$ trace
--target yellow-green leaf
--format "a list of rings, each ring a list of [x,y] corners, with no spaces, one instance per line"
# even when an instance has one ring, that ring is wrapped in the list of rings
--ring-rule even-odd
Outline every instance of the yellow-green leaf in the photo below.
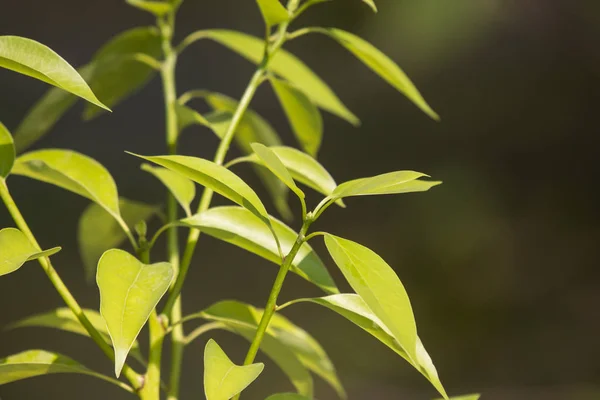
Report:
[[[30,39],[14,36],[0,36],[0,66],[40,80],[74,94],[101,108],[108,109],[96,96],[85,81],[74,68],[61,57],[47,46]]]
[[[0,276],[8,274],[17,270],[26,262],[34,260],[43,257],[48,257],[59,252],[62,248],[58,247],[43,251],[40,250],[30,242],[28,238],[20,230],[13,228],[0,229]]]
[[[147,164],[142,164],[142,170],[150,173],[162,182],[168,189],[187,214],[187,216],[191,216],[191,211],[190,206],[196,195],[196,188],[194,183],[186,177],[165,168],[157,167],[153,167]]]
[[[419,179],[428,176],[422,173],[411,171],[398,171],[367,178],[362,178],[342,183],[333,192],[330,197],[336,200],[348,197],[357,196],[396,194],[427,191],[433,187],[441,184],[441,182],[431,181],[424,181]]]
[[[34,377],[51,374],[66,373],[71,373],[82,374],[92,376],[114,384],[128,391],[133,393],[133,389],[129,386],[116,380],[95,372],[89,369],[77,362],[63,355],[42,350],[29,350],[8,357],[0,360],[0,385]]]
[[[161,17],[173,10],[173,5],[169,3],[164,1],[148,0],[126,0],[126,3],[132,6],[137,8],[148,12],[153,14],[158,17]]]
[[[273,174],[302,199],[306,196],[296,184],[292,176],[285,166],[275,153],[263,144],[257,143],[253,143],[251,146],[255,153],[265,167],[269,169]]]
[[[281,4],[279,0],[256,0],[260,9],[262,15],[264,19],[267,26],[277,25],[290,19],[290,16],[286,8]]]
[[[193,125],[197,125],[209,127],[212,129],[212,125],[210,121],[199,113],[192,109],[184,105],[177,103],[175,107],[175,110],[177,114],[178,128],[180,133],[188,127]]]
[[[263,221],[244,208],[232,206],[215,207],[180,222],[201,230],[204,233],[237,246],[260,256],[280,266],[281,260],[276,243],[270,230]],[[315,284],[328,293],[335,293],[339,292],[327,269],[312,247],[305,242],[300,249],[292,264],[291,270],[303,278]],[[271,217],[270,221],[274,231],[279,239],[282,250],[285,254],[289,252],[296,240],[298,234],[281,222]]]
[[[378,12],[377,7],[374,1],[375,0],[361,0],[366,4],[375,12]]]
[[[271,79],[272,86],[286,114],[295,135],[304,150],[311,155],[316,157],[321,145],[323,133],[323,123],[321,115],[318,109],[308,96],[302,91],[286,82],[275,79]]]
[[[204,360],[205,371],[204,372],[204,379],[205,393],[207,400],[229,400],[237,394],[241,392],[253,382],[260,374],[264,368],[263,363],[258,363],[245,366],[238,366],[232,363],[226,354],[216,342],[211,339],[207,344],[205,349]]]
[[[16,156],[15,152],[15,148],[12,136],[6,127],[0,121],[0,179],[6,178],[12,170]]]
[[[481,395],[479,394],[472,394],[470,395],[466,395],[454,397],[450,398],[450,400],[479,400],[479,399]]]
[[[174,272],[170,263],[160,263],[149,265],[144,264],[125,251],[114,249],[106,252],[101,258],[98,264],[97,283],[100,290],[100,312],[106,323],[111,339],[115,353],[115,375],[119,376],[129,352],[141,330],[147,321],[150,315],[171,284]]]

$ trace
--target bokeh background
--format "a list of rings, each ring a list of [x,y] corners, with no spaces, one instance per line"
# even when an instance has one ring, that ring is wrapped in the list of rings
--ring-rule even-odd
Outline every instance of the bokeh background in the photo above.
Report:
[[[370,246],[396,268],[412,299],[420,334],[451,394],[482,392],[484,400],[526,399],[561,400],[600,400],[600,259],[598,98],[600,93],[600,3],[596,0],[378,0],[380,14],[374,15],[357,0],[337,0],[312,10],[299,23],[341,27],[362,35],[398,61],[442,117],[442,123],[433,122],[336,44],[318,35],[293,42],[288,47],[325,78],[364,123],[357,129],[330,115],[325,115],[326,136],[319,159],[339,181],[401,169],[424,171],[445,183],[428,193],[348,200],[348,209],[330,209],[318,226]],[[82,104],[71,111],[37,147],[72,148],[98,159],[113,173],[122,196],[154,203],[162,202],[163,189],[138,169],[138,160],[124,154],[124,149],[150,155],[164,153],[162,97],[158,79],[108,114],[86,124],[81,121]],[[326,347],[353,399],[430,399],[436,394],[410,366],[370,336],[329,311],[310,305],[291,307],[285,314],[307,329]],[[45,43],[75,65],[83,65],[110,36],[134,26],[152,24],[152,18],[119,1],[23,0],[2,2],[0,33],[26,36]],[[55,259],[58,270],[84,306],[98,308],[97,288],[85,285],[76,243],[76,222],[88,201],[46,185],[16,177],[9,179],[13,194],[44,247],[62,245],[64,249]],[[218,299],[233,298],[263,306],[277,269],[240,249],[203,237],[184,293],[186,313],[197,311]],[[254,68],[243,59],[214,43],[202,42],[191,47],[179,61],[178,91],[204,87],[239,97]],[[0,280],[0,326],[31,314],[61,306],[61,302],[38,266],[32,264]],[[193,1],[187,0],[178,17],[177,39],[198,28],[230,28],[261,35],[263,24],[252,0]],[[51,376],[0,387],[1,400],[42,399],[127,399],[118,389],[84,376]],[[33,347],[60,351],[109,374],[112,367],[90,341],[61,332],[28,330],[0,332],[0,356]],[[47,87],[39,82],[0,69],[0,119],[12,130]],[[202,398],[202,340],[189,347],[185,362],[183,399]],[[269,119],[289,145],[294,143],[287,122],[268,85],[264,86],[251,106]],[[272,365],[244,397],[260,400],[270,393],[292,389],[283,375]],[[211,157],[217,143],[208,131],[198,129],[185,132],[181,147],[186,154]],[[285,284],[283,300],[320,294],[311,285],[291,275]],[[238,363],[242,359],[248,343],[227,333],[213,334]],[[317,398],[335,399],[327,385],[317,381]],[[237,169],[253,185],[260,186],[250,170]],[[0,227],[13,225],[6,212],[0,209]],[[326,259],[342,288],[348,288],[331,261]]]

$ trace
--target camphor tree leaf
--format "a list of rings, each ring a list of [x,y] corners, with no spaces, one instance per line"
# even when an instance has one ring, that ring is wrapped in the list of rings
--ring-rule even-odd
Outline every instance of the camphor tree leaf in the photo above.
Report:
[[[273,58],[269,65],[269,69],[297,87],[302,89],[317,106],[355,125],[359,124],[358,118],[344,105],[327,84],[299,59],[282,48]],[[264,53],[264,40],[240,32],[228,30],[203,30],[191,34],[185,39],[180,48],[184,48],[188,45],[200,39],[211,39],[231,49],[255,64],[261,63]]]
[[[142,164],[142,170],[150,173],[162,182],[169,190],[174,197],[184,210],[188,216],[192,216],[190,206],[196,195],[196,188],[194,182],[179,174],[165,168],[157,167],[153,167],[148,164]]]
[[[149,0],[126,0],[126,3],[132,6],[137,8],[151,13],[158,17],[163,16],[173,10],[173,5],[165,1]]]
[[[377,7],[374,1],[375,0],[361,0],[370,7],[374,12],[378,12]]]
[[[17,153],[21,153],[47,134],[69,109],[74,106],[78,99],[75,95],[58,88],[51,88],[34,104],[20,123],[15,132],[15,144]],[[78,69],[79,74],[87,81],[91,79],[93,71],[93,64],[90,64]]]
[[[11,171],[16,157],[15,152],[15,148],[12,136],[6,127],[0,121],[0,179],[3,179],[7,177]]]
[[[153,58],[158,58],[162,54],[160,34],[155,27],[138,27],[123,32],[113,38],[95,54],[92,60],[94,67],[90,85],[98,97],[111,107],[116,106],[119,102],[147,84],[156,72],[154,68],[137,60],[136,55],[142,55]],[[84,112],[84,119],[90,119],[98,115],[101,111],[88,106]]]
[[[286,82],[272,78],[270,81],[279,100],[292,127],[293,132],[304,150],[311,155],[315,157],[320,149],[323,133],[323,123],[321,115],[318,109],[304,92]]]
[[[119,246],[126,241],[127,236],[118,222],[110,216],[105,209],[95,203],[91,203],[86,209],[81,216],[79,220],[77,236],[78,240],[80,254],[82,258],[85,272],[86,280],[92,283],[96,275],[96,269],[98,261],[103,253],[108,250]],[[147,222],[160,211],[158,207],[120,197],[119,202],[119,207],[121,215],[125,223],[129,228],[133,228],[139,222],[143,221]]]
[[[328,251],[354,291],[361,297],[373,312],[389,329],[395,338],[405,351],[412,362],[416,364],[417,356],[417,333],[415,320],[409,298],[403,285],[393,269],[379,256],[371,250],[357,243],[333,235],[327,234],[324,239]]]
[[[290,305],[303,302],[309,302],[317,304],[327,308],[337,313],[372,335],[407,361],[418,371],[425,376],[438,391],[447,399],[446,393],[440,380],[436,369],[420,340],[417,337],[417,359],[415,363],[407,354],[406,351],[402,348],[389,329],[373,312],[366,304],[361,297],[355,294],[338,294],[320,298],[310,298],[294,300],[282,306],[284,308]]]
[[[259,143],[252,143],[252,147],[256,156],[260,159],[262,164],[268,169],[280,180],[300,198],[304,200],[305,195],[299,187],[296,184],[292,176],[285,166],[275,153],[267,147]]]
[[[33,40],[15,36],[0,36],[0,66],[40,80],[74,94],[101,108],[108,109],[96,96],[85,81],[74,68],[55,52],[46,46]]]
[[[48,312],[35,315],[10,324],[6,329],[11,329],[35,327],[51,328],[84,336],[89,337],[89,333],[69,308],[59,308]],[[103,336],[107,343],[112,344],[110,338],[104,319],[96,310],[86,309],[83,311],[90,322],[99,333]],[[131,355],[139,361],[145,363],[144,359],[139,348],[137,341],[133,344]]]
[[[439,120],[438,114],[430,107],[414,84],[395,62],[367,41],[349,32],[334,28],[310,28],[315,32],[320,32],[332,38],[337,41],[382,78],[402,93],[425,113],[435,120]]]
[[[268,397],[266,400],[310,400],[309,398],[299,394],[293,393],[278,393],[280,394],[275,394]]]
[[[30,242],[26,235],[19,230],[14,228],[5,228],[0,231],[0,249],[2,250],[0,254],[0,276],[6,275],[19,269],[25,262],[34,260],[43,257],[48,257],[59,252],[62,248],[58,247],[44,251],[40,250]]]
[[[63,355],[42,350],[29,350],[8,357],[0,360],[0,385],[34,377],[51,374],[66,373],[71,373],[82,374],[92,376],[114,384],[128,391],[133,393],[133,389],[127,385],[116,380],[95,372],[89,369],[77,362]]]
[[[182,220],[181,222],[200,230],[204,233],[237,246],[260,256],[280,266],[282,261],[275,241],[271,232],[263,221],[244,208],[232,206],[224,207],[215,207],[189,218]],[[291,270],[303,278],[315,284],[328,293],[340,293],[323,263],[316,253],[306,242],[300,249],[292,264]],[[278,220],[271,218],[271,224],[280,242],[282,250],[285,254],[289,252],[297,238],[297,233]]]
[[[184,105],[177,103],[175,107],[177,115],[178,125],[178,129],[180,133],[188,127],[193,125],[197,125],[209,127],[212,129],[212,124],[204,116],[192,109]]]
[[[286,8],[281,4],[279,0],[256,0],[266,24],[268,26],[276,25],[289,20],[290,16]]]
[[[13,169],[13,174],[24,176],[51,184],[73,192],[94,201],[102,207],[116,219],[122,221],[120,214],[117,187],[110,173],[98,162],[84,155],[70,150],[49,149],[26,153],[18,158]]]
[[[115,375],[119,376],[129,352],[141,330],[147,321],[150,315],[171,284],[174,274],[171,264],[165,262],[149,265],[144,264],[125,251],[115,249],[105,252],[98,263],[97,282],[100,291],[100,312],[106,323],[111,339],[115,353]]]
[[[207,400],[228,400],[244,390],[248,386],[260,375],[264,368],[264,364],[258,363],[245,366],[238,366],[232,363],[226,354],[216,342],[211,339],[206,346],[204,356],[204,379],[205,393]]]
[[[449,399],[451,400],[479,400],[479,399],[481,395],[479,394],[473,394],[472,395],[468,395],[453,397]]]

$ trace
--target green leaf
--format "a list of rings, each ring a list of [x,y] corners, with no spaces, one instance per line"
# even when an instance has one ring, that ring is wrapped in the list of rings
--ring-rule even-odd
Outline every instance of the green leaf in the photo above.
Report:
[[[35,315],[10,324],[6,329],[12,329],[32,327],[40,327],[56,329],[84,336],[89,337],[89,333],[69,308],[59,308],[49,312]],[[112,344],[110,338],[104,319],[97,311],[89,309],[84,309],[84,314],[97,331],[100,332],[108,344]],[[132,346],[131,355],[139,361],[145,364],[145,361],[141,353],[137,340]]]
[[[467,395],[455,397],[450,398],[450,400],[479,400],[479,399],[481,395],[479,394],[470,394],[472,395]]]
[[[332,28],[315,28],[314,31],[323,33],[337,41],[383,79],[403,94],[425,113],[435,120],[439,120],[438,114],[430,107],[414,84],[395,62],[367,41],[349,32],[343,30]]]
[[[361,297],[355,294],[338,294],[320,298],[310,298],[294,300],[281,307],[283,308],[296,303],[305,302],[311,302],[327,308],[337,313],[372,335],[407,361],[418,371],[426,377],[432,384],[443,396],[447,396],[436,369],[420,340],[421,339],[417,339],[417,361],[415,362],[411,359],[395,338],[388,327],[380,320],[366,304]]]
[[[115,107],[118,103],[146,85],[157,71],[148,65],[137,60],[135,56],[140,54],[154,58],[160,57],[162,53],[160,35],[157,28],[151,27],[139,27],[122,32],[107,43],[94,55],[92,62],[94,69],[90,85],[99,98],[111,107]],[[100,110],[88,106],[84,112],[84,118],[89,120],[99,114]]]
[[[108,250],[119,246],[126,241],[127,236],[120,224],[107,213],[103,208],[93,202],[88,206],[79,219],[78,233],[78,238],[79,250],[83,261],[86,279],[89,282],[93,282],[96,272],[98,261],[103,253]],[[119,198],[119,206],[122,217],[126,225],[130,228],[134,227],[138,222],[149,220],[159,212],[159,208],[147,204],[123,198]]]
[[[321,115],[319,111],[308,96],[304,92],[289,84],[283,81],[275,79],[269,79],[292,127],[294,133],[302,147],[305,151],[314,157],[316,157],[321,145],[323,133],[323,123]]]
[[[279,0],[257,0],[259,8],[267,26],[276,25],[289,20],[290,16],[286,8],[281,4]]]
[[[191,216],[191,211],[190,206],[196,195],[196,187],[192,181],[177,173],[167,169],[166,168],[154,167],[148,164],[143,164],[141,169],[151,174],[161,181],[169,190],[174,197],[184,210],[188,216]]]
[[[0,66],[40,80],[74,94],[97,106],[110,111],[104,104],[99,101],[85,81],[73,67],[47,46],[30,39],[14,36],[0,36]]]
[[[69,109],[77,102],[78,98],[70,93],[58,88],[51,88],[42,97],[28,112],[15,131],[15,144],[17,153],[21,153],[48,133]],[[93,64],[89,64],[77,70],[86,81],[91,79],[93,72]]]
[[[268,397],[266,400],[310,400],[309,398],[295,393],[278,393],[280,394],[275,394]]]
[[[11,273],[19,269],[25,262],[34,260],[43,257],[48,257],[57,253],[62,249],[58,247],[43,251],[40,250],[30,242],[28,238],[20,230],[13,228],[0,229],[0,249],[2,249],[0,256],[0,276]]]
[[[180,174],[222,195],[232,201],[246,208],[260,218],[268,222],[268,215],[264,206],[259,198],[254,191],[240,178],[228,169],[213,162],[200,158],[185,156],[152,156],[148,157],[136,155],[136,156],[164,167],[170,170]]]
[[[376,13],[378,12],[377,7],[374,1],[375,0],[361,0],[366,4]]]
[[[199,113],[192,109],[184,105],[176,103],[175,110],[177,114],[178,126],[179,133],[188,127],[193,125],[197,125],[209,127],[212,129],[212,125],[210,121]]]
[[[271,232],[263,221],[244,208],[229,206],[227,207],[216,207],[181,221],[200,230],[204,233],[254,253],[280,266],[281,260],[276,243]],[[310,282],[315,284],[328,293],[339,293],[338,289],[323,263],[316,253],[306,242],[300,249],[292,264],[292,271]],[[285,254],[289,252],[296,240],[298,234],[278,220],[271,218],[271,224],[280,242],[282,250]]]
[[[66,373],[73,373],[89,375],[117,385],[126,390],[134,392],[129,386],[116,380],[95,372],[89,369],[77,362],[65,356],[55,353],[48,352],[43,350],[29,350],[8,357],[0,360],[0,386],[9,383],[29,378],[51,374]]]
[[[416,325],[410,301],[405,289],[395,272],[383,259],[371,250],[357,243],[335,236],[327,234],[324,238],[328,251],[354,290],[365,302],[374,313],[390,330],[393,335],[414,363],[417,358],[417,336]]]
[[[326,83],[299,59],[290,53],[282,49],[274,56],[269,65],[269,70],[281,76],[297,87],[302,89],[317,106],[338,116],[355,125],[359,124],[358,118],[351,112],[345,106]],[[209,38],[229,48],[255,64],[259,64],[262,60],[264,53],[264,40],[240,32],[228,30],[206,30],[193,33],[185,39],[183,45],[187,45],[199,39]]]
[[[161,1],[141,0],[126,0],[126,3],[132,6],[137,8],[148,12],[153,14],[158,17],[162,17],[173,10],[173,7],[171,3]]]
[[[17,159],[13,169],[13,174],[24,176],[57,186],[87,198],[97,203],[113,216],[116,220],[121,220],[117,188],[112,176],[103,166],[96,161],[82,154],[70,150],[50,149],[26,153]]]
[[[147,321],[150,315],[171,284],[174,273],[171,264],[165,262],[149,265],[143,264],[130,254],[121,250],[114,249],[106,252],[101,258],[98,264],[97,283],[100,290],[100,312],[106,323],[115,352],[115,375],[119,376],[129,352],[141,330]]]
[[[16,155],[15,152],[15,148],[12,136],[6,127],[0,121],[0,179],[4,179],[9,175],[14,164]]]
[[[204,360],[205,369],[204,374],[204,379],[205,393],[207,400],[229,400],[237,394],[241,392],[253,382],[260,374],[264,368],[264,364],[260,363],[243,366],[238,366],[233,363],[215,341],[211,339],[207,344],[205,349]]]
[[[255,154],[261,161],[263,165],[267,167],[270,171],[299,197],[299,198],[304,199],[305,195],[296,184],[292,176],[285,166],[275,153],[267,147],[259,143],[253,143],[251,146]]]

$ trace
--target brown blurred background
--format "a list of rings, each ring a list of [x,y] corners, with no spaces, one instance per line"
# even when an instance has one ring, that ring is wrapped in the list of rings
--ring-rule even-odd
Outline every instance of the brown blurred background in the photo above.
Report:
[[[364,123],[357,129],[330,115],[325,116],[326,133],[320,159],[338,181],[401,169],[427,172],[445,184],[428,193],[350,200],[348,210],[332,209],[317,226],[370,246],[396,268],[412,299],[420,334],[451,394],[484,392],[483,400],[600,400],[600,253],[600,206],[597,110],[600,87],[600,2],[596,0],[378,0],[380,14],[374,15],[357,0],[336,0],[312,10],[299,23],[341,27],[364,36],[402,65],[442,118],[442,123],[433,122],[331,40],[315,36],[295,41],[288,47],[323,76]],[[138,160],[124,154],[124,149],[144,154],[164,153],[162,97],[159,80],[155,81],[107,115],[83,124],[79,103],[37,147],[71,148],[96,158],[113,173],[122,196],[157,203],[163,199],[163,189],[138,169]],[[436,393],[413,369],[376,340],[336,315],[308,304],[291,308],[285,313],[320,340],[334,361],[352,399],[430,399]],[[26,36],[48,45],[76,66],[87,62],[95,50],[113,35],[134,26],[152,24],[152,18],[125,5],[123,1],[6,0],[0,14],[0,33]],[[14,195],[44,247],[62,245],[64,250],[54,258],[60,273],[84,306],[98,308],[97,288],[83,284],[83,271],[76,247],[76,222],[88,201],[43,184],[16,177],[9,180]],[[240,249],[203,237],[184,293],[186,313],[197,311],[218,299],[233,298],[263,306],[277,269]],[[254,67],[215,43],[204,42],[193,46],[182,56],[178,73],[178,90],[206,88],[239,97]],[[37,265],[29,264],[18,272],[0,279],[0,325],[63,305]],[[195,29],[230,28],[261,35],[262,24],[253,0],[185,1],[178,19],[178,39]],[[1,400],[42,399],[127,399],[129,395],[94,379],[77,376],[51,376],[0,387]],[[33,347],[61,351],[109,374],[112,367],[89,340],[64,333],[30,329],[0,333],[0,356]],[[42,83],[0,69],[0,119],[13,130],[29,108],[48,88]],[[183,399],[202,398],[202,342],[190,346],[185,362]],[[288,125],[269,87],[262,88],[251,106],[271,121],[288,144],[294,144]],[[271,365],[244,397],[262,400],[268,393],[293,389],[281,372]],[[211,158],[217,142],[208,131],[186,131],[181,148],[188,154]],[[291,276],[284,287],[283,300],[320,294],[310,284]],[[236,361],[241,361],[248,343],[227,333],[213,334]],[[317,379],[316,391],[318,399],[335,399],[333,392]],[[6,212],[0,208],[0,227],[13,226]],[[250,171],[237,169],[253,186],[260,186]],[[348,287],[326,259],[342,288]]]

